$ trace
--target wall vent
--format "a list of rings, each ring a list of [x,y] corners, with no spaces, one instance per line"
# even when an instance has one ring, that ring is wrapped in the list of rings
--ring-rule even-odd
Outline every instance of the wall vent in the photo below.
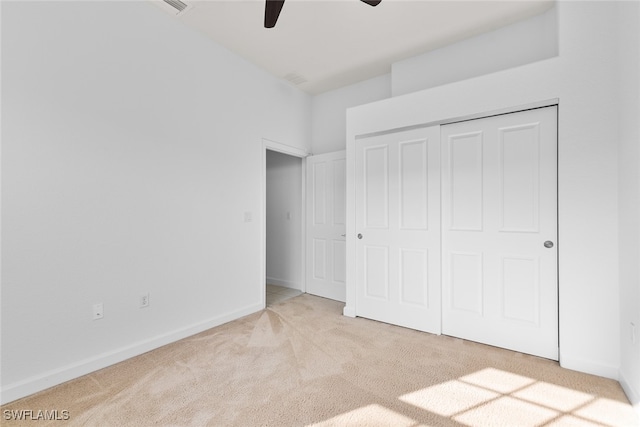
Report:
[[[180,0],[162,0],[165,4],[171,7],[176,14],[180,14],[184,12],[190,8],[190,5],[187,4]]]

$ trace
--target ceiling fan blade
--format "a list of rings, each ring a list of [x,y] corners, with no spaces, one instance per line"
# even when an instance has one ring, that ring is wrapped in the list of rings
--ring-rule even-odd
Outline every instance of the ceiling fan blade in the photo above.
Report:
[[[377,6],[380,2],[381,4],[381,0],[360,0],[363,2],[371,6]]]
[[[284,0],[265,0],[265,9],[264,28],[273,28],[277,21],[280,13],[283,7]]]

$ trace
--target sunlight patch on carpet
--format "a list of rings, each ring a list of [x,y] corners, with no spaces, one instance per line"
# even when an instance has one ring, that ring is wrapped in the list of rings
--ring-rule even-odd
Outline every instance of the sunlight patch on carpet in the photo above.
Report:
[[[570,415],[565,415],[552,422],[545,425],[545,427],[602,427],[602,424],[590,422],[582,418],[580,418]]]
[[[308,425],[308,427],[348,426],[357,426],[380,427],[386,426],[403,427],[413,427],[418,425],[416,421],[410,418],[377,404],[372,404],[336,416],[321,422]]]
[[[488,425],[497,426],[507,426],[516,425],[520,427],[545,425],[590,426],[609,426],[636,425],[631,407],[623,402],[607,399],[583,392],[493,368],[486,368],[476,372],[432,386],[402,395],[397,399],[421,409],[450,419],[468,426]]]
[[[449,417],[463,412],[469,409],[501,396],[500,394],[455,380],[452,380],[404,395],[398,398],[402,401],[436,414]]]
[[[457,416],[453,417],[454,420],[469,426],[479,426],[483,425],[500,426],[502,425],[507,426],[531,427],[543,425],[546,422],[550,421],[561,414],[550,409],[516,399],[511,397],[506,396],[499,399],[480,406]]]
[[[595,396],[564,387],[543,382],[537,382],[513,394],[514,397],[564,412],[570,412],[593,400]]]
[[[493,368],[487,368],[459,378],[461,381],[472,384],[504,394],[513,392],[526,386],[536,382],[534,379]]]
[[[622,402],[604,398],[598,398],[598,399],[580,409],[573,412],[574,415],[584,418],[593,422],[611,426],[628,426],[635,425],[633,410],[630,406]]]

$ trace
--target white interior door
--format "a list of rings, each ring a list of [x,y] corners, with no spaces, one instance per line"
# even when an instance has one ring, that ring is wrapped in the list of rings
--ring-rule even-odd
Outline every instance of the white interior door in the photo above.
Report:
[[[346,225],[346,151],[342,151],[320,155],[306,157],[307,213],[306,292],[312,294],[344,302],[346,298],[346,245],[345,241]]]
[[[440,132],[437,126],[358,139],[356,145],[356,231],[358,235],[356,242],[356,315],[432,333],[440,333],[440,173],[439,162]]]
[[[558,356],[557,202],[557,107],[548,107],[442,126],[442,238],[443,244],[442,333],[556,360]]]

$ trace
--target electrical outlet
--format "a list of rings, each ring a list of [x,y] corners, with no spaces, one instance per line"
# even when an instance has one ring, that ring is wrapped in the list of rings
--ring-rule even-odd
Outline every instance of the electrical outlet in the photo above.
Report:
[[[93,305],[93,320],[103,319],[104,315],[103,308],[103,303],[98,303]]]
[[[141,308],[148,307],[149,305],[149,293],[145,293],[140,296],[140,301],[139,307]]]

